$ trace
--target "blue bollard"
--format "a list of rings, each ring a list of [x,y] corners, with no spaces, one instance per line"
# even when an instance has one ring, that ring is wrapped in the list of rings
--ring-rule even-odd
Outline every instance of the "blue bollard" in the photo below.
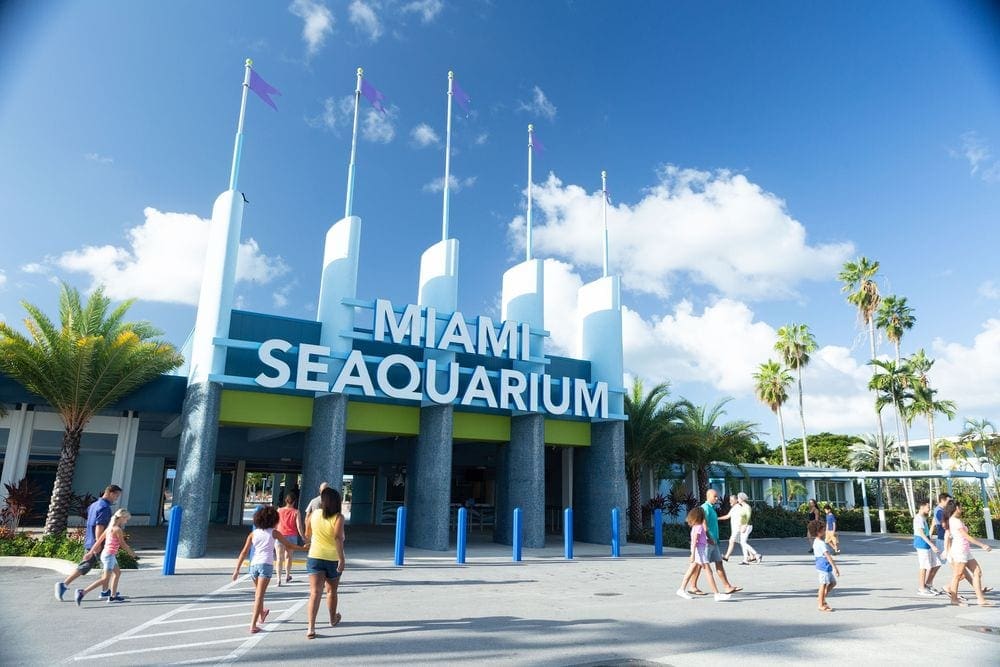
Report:
[[[397,510],[396,523],[394,564],[401,567],[404,563],[405,538],[406,530],[406,506],[400,506]]]
[[[522,559],[522,511],[519,507],[514,509],[513,516],[513,562],[520,562]]]
[[[564,547],[565,557],[568,561],[573,559],[573,512],[572,508],[566,508],[564,511]]]
[[[654,555],[659,556],[663,556],[663,536],[662,513],[662,509],[656,508],[653,513],[654,529]]]
[[[468,526],[468,518],[467,520],[468,510],[464,507],[458,508],[457,523],[457,544],[456,563],[461,564],[465,564],[466,560],[466,549]]]
[[[620,527],[619,509],[616,507],[611,510],[611,556],[617,559],[620,555],[620,548],[619,525]]]
[[[171,508],[162,573],[164,575],[173,575],[175,572],[175,565],[183,511],[181,506],[176,505]]]

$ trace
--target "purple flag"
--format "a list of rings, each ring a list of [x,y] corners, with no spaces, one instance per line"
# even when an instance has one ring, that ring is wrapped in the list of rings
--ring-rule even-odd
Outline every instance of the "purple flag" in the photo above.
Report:
[[[468,114],[470,110],[469,106],[471,103],[471,98],[460,86],[456,78],[452,80],[452,92],[455,100]]]
[[[532,148],[535,153],[540,155],[544,153],[546,149],[544,145],[537,137],[533,132],[532,135]]]
[[[270,96],[271,94],[281,95],[280,91],[269,84],[260,77],[255,70],[251,69],[250,76],[250,82],[249,86],[263,101],[277,111],[276,105]]]
[[[371,103],[372,107],[384,114],[388,113],[387,112],[383,104],[385,96],[371,84],[366,80],[362,78],[361,89],[362,95]]]

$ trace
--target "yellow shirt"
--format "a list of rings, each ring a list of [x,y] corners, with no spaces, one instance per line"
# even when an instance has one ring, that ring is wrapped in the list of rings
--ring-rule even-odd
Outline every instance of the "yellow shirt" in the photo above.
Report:
[[[329,518],[324,518],[322,508],[312,512],[309,518],[311,530],[310,545],[307,557],[331,561],[339,561],[340,557],[335,539],[337,531],[338,522],[343,520],[339,513]]]

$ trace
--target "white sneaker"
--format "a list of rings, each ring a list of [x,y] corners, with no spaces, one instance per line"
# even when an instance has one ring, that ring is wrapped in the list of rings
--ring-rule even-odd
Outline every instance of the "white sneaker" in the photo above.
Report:
[[[714,595],[714,600],[717,602],[730,600],[732,597],[732,595],[728,593],[718,593]]]
[[[694,599],[694,596],[689,593],[683,589],[679,589],[676,591],[676,595],[685,599],[689,600]]]
[[[944,594],[944,591],[931,586],[932,587],[928,587],[928,590],[934,594],[936,596],[940,596]]]
[[[925,589],[918,589],[917,594],[921,596],[934,597],[936,594],[932,591],[928,589],[924,588]]]

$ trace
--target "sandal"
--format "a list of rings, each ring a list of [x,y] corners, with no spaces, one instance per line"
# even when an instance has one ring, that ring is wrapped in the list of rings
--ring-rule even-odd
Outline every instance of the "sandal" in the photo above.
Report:
[[[285,581],[287,583],[289,583],[293,580],[291,575],[290,574],[286,576]]]
[[[827,606],[817,608],[822,612],[832,612],[834,611],[831,607]]]
[[[725,592],[726,594],[730,594],[743,591],[743,587],[734,586],[733,587],[726,591]]]
[[[266,621],[266,619],[270,611],[270,609],[266,608],[261,610],[259,617],[261,623],[267,622]]]
[[[330,625],[332,626],[330,627],[336,627],[342,619],[342,615],[340,613],[336,613],[334,618]]]
[[[699,589],[691,589],[687,591],[689,594],[699,596],[703,596],[707,594],[703,591]]]
[[[256,626],[255,626],[250,629],[250,633],[252,634],[256,634],[262,631],[260,627]]]

